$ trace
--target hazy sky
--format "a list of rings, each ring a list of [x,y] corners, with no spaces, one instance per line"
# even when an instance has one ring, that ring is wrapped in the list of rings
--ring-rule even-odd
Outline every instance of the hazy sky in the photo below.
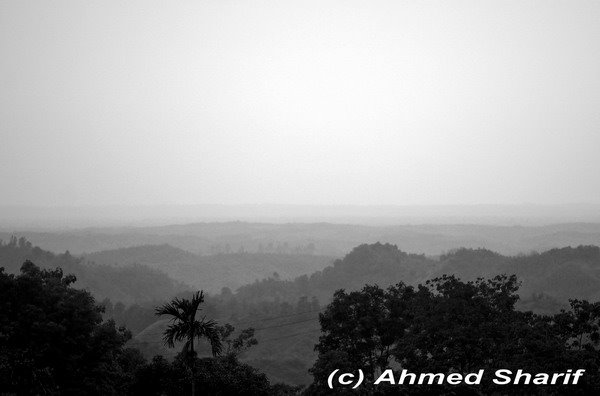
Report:
[[[16,1],[0,0],[0,204],[60,205],[236,203],[354,204],[427,204],[600,202],[600,1],[346,1],[225,1]]]

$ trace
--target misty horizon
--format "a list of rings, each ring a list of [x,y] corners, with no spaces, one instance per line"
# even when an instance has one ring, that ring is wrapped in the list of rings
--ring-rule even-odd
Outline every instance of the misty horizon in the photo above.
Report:
[[[0,93],[0,178],[3,184],[0,205],[58,206],[239,204],[284,203],[303,205],[444,205],[600,202],[599,112],[600,100],[600,2],[540,2],[528,1],[440,2],[268,1],[233,3],[216,1],[169,4],[150,1],[88,3],[75,1],[27,2],[6,1],[0,7],[1,88]]]
[[[543,205],[537,204],[505,205],[313,205],[259,204],[236,205],[214,204],[210,205],[152,205],[60,206],[54,207],[15,205],[0,205],[0,230],[9,231],[19,230],[72,229],[95,227],[128,227],[220,222],[279,223],[322,223],[368,225],[472,224],[512,226],[540,226],[556,224],[600,222],[600,204]]]

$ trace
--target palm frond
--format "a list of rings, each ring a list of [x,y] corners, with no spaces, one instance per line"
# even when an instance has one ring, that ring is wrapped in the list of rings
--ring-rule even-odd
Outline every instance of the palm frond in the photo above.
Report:
[[[189,323],[179,322],[178,323],[174,323],[168,326],[163,335],[163,340],[166,345],[171,348],[175,347],[175,342],[179,342],[187,338],[189,333]]]
[[[190,300],[182,298],[174,298],[171,302],[159,307],[155,308],[155,314],[159,316],[166,315],[170,315],[172,321],[178,320],[183,321],[190,320],[194,320],[200,304],[204,302],[204,298],[203,291],[200,291],[193,294]]]
[[[222,343],[218,331],[216,322],[210,320],[208,321],[197,322],[197,331],[196,333],[198,338],[203,337],[207,338],[211,346],[212,355],[217,356],[221,354],[223,349]]]
[[[190,305],[189,308],[189,313],[192,321],[195,320],[195,316],[197,312],[199,309],[200,304],[204,302],[204,298],[203,291],[199,291],[201,292],[197,292],[193,295],[191,300],[189,300]]]
[[[171,316],[171,321],[179,320],[183,321],[186,320],[186,311],[182,308],[185,308],[185,301],[176,298],[171,302],[163,305],[155,309],[155,314],[159,316],[166,315]]]

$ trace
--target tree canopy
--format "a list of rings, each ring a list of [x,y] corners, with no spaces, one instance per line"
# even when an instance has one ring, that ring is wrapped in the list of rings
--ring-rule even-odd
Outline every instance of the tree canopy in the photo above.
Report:
[[[113,394],[126,386],[128,376],[135,363],[143,360],[139,354],[123,347],[130,337],[130,333],[123,328],[116,328],[114,321],[103,322],[100,309],[89,292],[71,287],[76,278],[71,275],[63,275],[62,269],[42,270],[27,260],[22,266],[20,275],[6,274],[0,267],[0,381],[3,385],[3,391],[21,394],[71,394],[76,395]]]
[[[465,374],[483,369],[492,373],[499,368],[513,370],[550,373],[582,368],[586,370],[586,375],[577,388],[569,388],[569,392],[587,393],[600,391],[600,353],[597,348],[599,341],[600,304],[571,299],[571,308],[551,316],[516,310],[518,283],[516,276],[500,275],[488,280],[480,279],[464,282],[453,276],[444,276],[433,279],[415,288],[402,283],[383,289],[375,285],[367,285],[362,290],[353,292],[337,291],[332,302],[320,316],[322,334],[316,347],[319,356],[311,371],[314,376],[314,382],[309,389],[308,394],[328,393],[327,378],[333,369],[364,370],[367,378],[372,380],[386,368],[403,369],[419,373],[460,373]],[[422,393],[435,392],[463,393],[505,391],[497,388],[491,381],[483,381],[479,388],[454,386],[445,389],[441,386],[393,387],[390,392]],[[526,393],[539,392],[545,394],[566,391],[558,388],[528,387]],[[386,393],[386,387],[377,387],[378,392]],[[367,385],[362,391],[370,391]]]

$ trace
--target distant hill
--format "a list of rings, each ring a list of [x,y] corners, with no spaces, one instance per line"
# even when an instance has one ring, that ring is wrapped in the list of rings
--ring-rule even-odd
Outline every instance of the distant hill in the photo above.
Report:
[[[43,269],[61,267],[65,274],[74,274],[77,278],[76,287],[89,290],[93,294],[97,301],[107,298],[113,301],[120,301],[127,304],[136,302],[155,301],[162,301],[189,289],[186,286],[172,279],[163,272],[141,265],[128,265],[117,268],[111,266],[94,264],[72,255],[68,251],[62,254],[55,254],[34,246],[23,238],[19,240],[12,238],[6,243],[0,243],[0,267],[4,267],[7,273],[18,273],[22,264],[25,260],[30,260]]]
[[[63,227],[72,229],[93,226],[135,226],[177,224],[185,222],[230,222],[239,221],[259,223],[321,223],[387,225],[396,224],[526,224],[533,225],[574,222],[600,222],[600,204],[588,204],[580,203],[559,205],[525,204],[429,205],[339,205],[256,204],[236,205],[211,204],[177,205],[160,205],[56,206],[0,205],[0,224],[12,230],[30,227],[53,228]]]
[[[538,226],[507,226],[464,224],[371,226],[363,225],[320,223],[296,223],[280,224],[237,222],[201,223],[161,226],[98,228],[49,232],[20,231],[15,235],[24,236],[36,245],[48,250],[57,252],[70,250],[73,255],[145,245],[159,245],[166,244],[200,255],[230,254],[240,251],[264,254],[310,254],[334,257],[340,257],[359,244],[380,242],[395,244],[404,251],[423,253],[430,256],[437,256],[457,247],[476,248],[481,247],[507,255],[541,251],[572,245],[600,245],[600,223],[575,223]],[[8,239],[11,233],[0,233],[0,239]]]
[[[196,289],[201,289],[210,293],[219,293],[224,286],[234,290],[243,285],[271,276],[275,273],[282,279],[292,279],[302,274],[311,273],[324,268],[331,263],[333,258],[306,254],[246,253],[246,252],[200,256],[166,244],[160,245],[146,245],[110,250],[89,254],[82,256],[87,260],[102,264],[118,266],[140,264],[163,271],[173,278]]]

